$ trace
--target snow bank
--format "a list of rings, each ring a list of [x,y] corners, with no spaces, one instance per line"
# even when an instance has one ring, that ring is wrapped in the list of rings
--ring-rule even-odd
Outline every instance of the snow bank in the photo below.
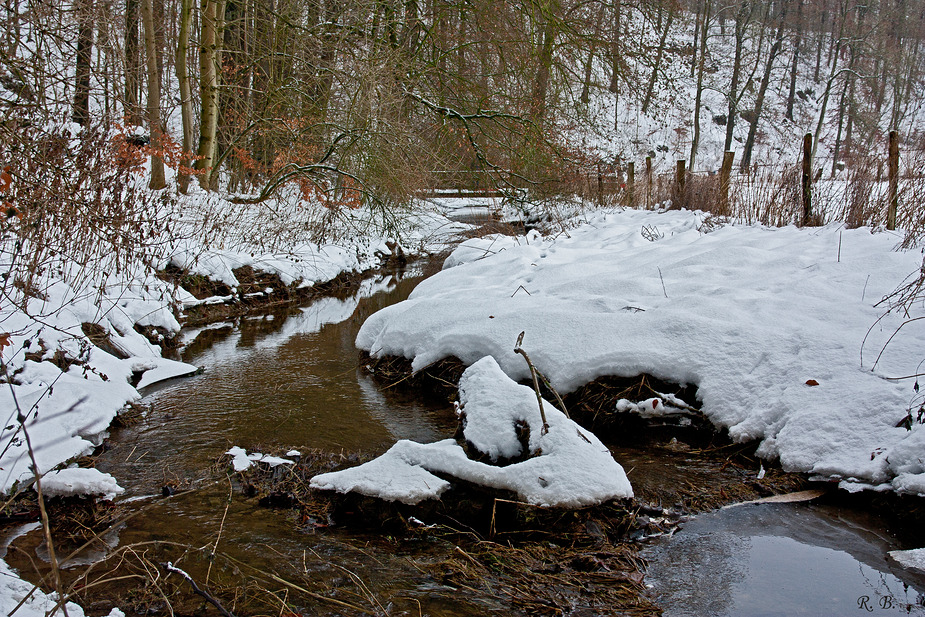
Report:
[[[904,568],[909,569],[914,569],[925,573],[925,549],[914,549],[912,550],[903,550],[889,551],[889,555]]]
[[[107,500],[111,500],[125,491],[118,484],[113,476],[95,469],[85,468],[68,468],[47,473],[42,479],[42,489],[44,494],[49,497],[62,496],[81,496],[85,495],[100,496]]]
[[[126,404],[141,397],[130,381],[141,373],[140,386],[196,371],[196,366],[161,358],[161,349],[136,331],[134,325],[153,326],[169,333],[178,331],[180,326],[168,308],[173,292],[165,282],[154,280],[143,283],[128,277],[118,280],[114,277],[97,294],[79,294],[61,281],[53,281],[44,288],[44,298],[29,298],[26,312],[11,304],[0,306],[0,319],[9,344],[0,350],[8,371],[15,375],[12,386],[0,387],[0,409],[5,413],[0,419],[0,440],[4,447],[0,456],[0,492],[8,493],[15,484],[32,478],[31,464],[24,435],[17,419],[19,411],[24,416],[40,471],[45,472],[72,458],[90,453],[99,444],[112,421]],[[106,350],[92,343],[81,327],[86,323],[95,324],[105,341],[96,339]]]
[[[880,319],[885,310],[875,305],[921,265],[921,253],[894,251],[900,236],[863,229],[726,226],[705,235],[699,231],[703,214],[684,211],[663,213],[628,211],[594,214],[579,228],[554,237],[507,239],[490,237],[466,241],[447,261],[448,268],[420,284],[406,301],[377,312],[364,323],[356,344],[374,356],[393,355],[409,358],[415,371],[449,355],[469,364],[491,355],[510,378],[520,380],[530,377],[524,361],[512,351],[519,331],[527,331],[523,346],[557,389],[565,393],[603,375],[633,376],[645,372],[666,380],[698,385],[704,413],[738,441],[761,440],[760,456],[780,459],[783,468],[868,486],[893,481],[893,489],[925,494],[925,464],[922,456],[925,427],[897,428],[913,394],[911,383],[891,381],[884,377],[913,374],[925,347],[925,322],[910,323],[886,348],[873,371],[872,363],[904,317],[896,311]]]
[[[311,481],[312,488],[358,493],[391,501],[414,504],[426,499],[437,499],[451,484],[435,474],[456,478],[483,486],[516,492],[522,500],[536,505],[577,507],[601,503],[610,499],[633,497],[632,489],[623,469],[612,457],[609,451],[594,435],[580,427],[547,402],[543,403],[549,427],[548,433],[542,434],[542,423],[535,394],[531,389],[511,381],[492,358],[486,357],[468,368],[460,380],[460,398],[465,416],[464,436],[476,449],[494,458],[510,458],[523,454],[516,432],[518,422],[529,426],[529,450],[532,458],[502,467],[472,461],[454,440],[449,439],[426,445],[404,440],[400,441],[379,458],[354,468],[315,476]]]
[[[46,594],[37,589],[33,594],[33,585],[19,578],[4,561],[0,559],[0,613],[10,615],[19,602],[28,597],[24,604],[15,611],[15,617],[46,617],[47,613],[56,605],[56,594]],[[68,617],[84,617],[84,612],[82,608],[73,602],[68,602],[66,606]],[[109,613],[109,617],[124,617],[124,613],[116,608]],[[55,613],[56,616],[64,613]]]

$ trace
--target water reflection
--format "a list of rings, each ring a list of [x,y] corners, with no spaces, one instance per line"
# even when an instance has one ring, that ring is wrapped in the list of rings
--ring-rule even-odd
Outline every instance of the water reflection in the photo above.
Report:
[[[925,588],[924,578],[895,567],[887,560],[887,551],[895,549],[895,543],[872,517],[833,509],[825,506],[760,504],[736,507],[696,517],[671,539],[662,539],[643,553],[649,561],[649,580],[666,617],[703,616],[843,615],[871,610],[900,610],[908,614],[925,615],[922,592]]]
[[[122,458],[108,452],[97,466],[117,477],[130,495],[156,491],[163,485],[165,470],[180,476],[193,475],[209,466],[233,444],[250,450],[300,447],[333,450],[383,450],[402,438],[431,441],[453,434],[455,419],[448,406],[429,404],[409,395],[383,392],[360,370],[354,342],[357,330],[370,313],[405,298],[421,277],[384,277],[365,281],[357,293],[347,299],[325,298],[286,313],[248,319],[196,331],[182,358],[205,369],[202,374],[153,389],[143,400],[156,410],[142,423],[115,433],[111,445],[121,450],[130,446],[137,451]]]

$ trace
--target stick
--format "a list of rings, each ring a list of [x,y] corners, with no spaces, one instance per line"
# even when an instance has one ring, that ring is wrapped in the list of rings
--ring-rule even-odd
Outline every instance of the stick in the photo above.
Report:
[[[228,611],[212,596],[206,591],[200,589],[191,576],[181,569],[173,566],[172,562],[168,562],[165,564],[160,564],[169,572],[173,572],[177,573],[185,579],[191,586],[194,592],[202,597],[217,608],[220,613],[225,617],[236,617]]]
[[[540,413],[541,419],[543,424],[541,434],[543,435],[547,434],[549,430],[549,426],[546,419],[536,368],[525,351],[523,350],[521,346],[525,331],[522,331],[519,336],[515,345],[514,352],[522,355],[527,363],[531,373]]]

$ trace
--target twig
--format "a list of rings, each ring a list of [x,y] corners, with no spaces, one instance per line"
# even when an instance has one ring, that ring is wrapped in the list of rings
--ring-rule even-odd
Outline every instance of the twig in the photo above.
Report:
[[[522,355],[527,363],[531,373],[540,413],[541,419],[543,424],[541,434],[544,435],[548,433],[549,427],[544,410],[543,401],[540,390],[536,368],[526,352],[522,349],[521,344],[526,331],[522,331],[519,336],[515,345],[514,352]]]
[[[214,562],[214,559],[222,533],[227,515],[228,510],[232,501],[233,492],[233,488],[231,484],[231,477],[227,476],[230,492],[223,515],[215,542],[209,555],[209,566],[208,566],[205,580],[205,584],[208,585],[212,566]]]
[[[538,369],[536,369],[537,374],[543,382],[546,387],[552,392],[555,397],[558,404],[560,410],[564,413],[567,418],[570,418],[568,411],[562,398],[558,392],[553,386],[547,377]]]
[[[668,298],[667,291],[666,289],[664,280],[659,266],[657,268],[661,282],[663,288],[663,292],[665,297]]]
[[[236,617],[226,609],[210,594],[207,591],[200,589],[191,576],[181,569],[173,566],[172,562],[168,562],[160,565],[169,572],[177,573],[189,583],[195,593],[199,595],[218,609],[219,612],[226,617]]]
[[[528,296],[532,295],[527,289],[522,286],[524,285],[519,285],[517,289],[516,288],[514,293],[512,293],[511,297],[514,297],[518,291],[523,290]]]
[[[362,613],[367,612],[363,608],[347,602],[323,595],[312,592],[304,588],[273,573],[266,571],[249,564],[223,553],[223,557],[240,566],[246,567],[274,581],[284,585],[307,596],[317,600],[327,602],[353,610]]]
[[[17,420],[25,438],[35,480],[35,486],[42,525],[53,575],[53,579],[58,598],[58,602],[52,612],[60,606],[64,617],[68,617],[59,566],[55,553],[49,518],[45,505],[41,482],[41,473],[36,460],[34,450],[29,433],[26,427],[27,417],[22,411],[11,379],[8,381],[17,416]],[[0,363],[3,375],[7,376],[7,366],[0,357]],[[25,598],[7,615],[10,616],[18,610],[27,599]]]

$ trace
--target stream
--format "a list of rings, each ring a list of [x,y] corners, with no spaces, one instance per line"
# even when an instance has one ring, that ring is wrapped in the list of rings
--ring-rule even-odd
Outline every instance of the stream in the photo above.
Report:
[[[401,614],[442,616],[519,614],[495,597],[460,592],[428,574],[426,565],[453,551],[452,544],[419,541],[413,550],[389,536],[337,529],[298,530],[291,511],[263,508],[208,472],[228,465],[221,455],[232,446],[273,454],[294,449],[320,449],[331,452],[384,451],[399,438],[427,442],[451,436],[457,423],[450,405],[394,390],[382,390],[360,369],[354,342],[357,329],[372,312],[405,298],[423,276],[413,271],[366,280],[357,294],[344,300],[325,298],[306,306],[187,332],[182,359],[205,369],[201,375],[153,386],[142,401],[152,409],[136,424],[114,431],[96,467],[115,476],[127,492],[120,497],[121,509],[135,515],[106,539],[111,547],[132,547],[132,554],[150,552],[165,560],[183,556],[217,585],[241,572],[272,572],[286,580],[312,581],[340,591],[344,606],[319,601],[310,614]],[[874,515],[805,504],[759,504],[728,508],[691,518],[672,536],[651,540],[642,553],[650,564],[646,580],[665,615],[766,615],[925,614],[925,577],[904,571],[887,559],[887,550],[906,549]],[[711,471],[682,454],[626,448],[613,450],[633,483],[696,483]],[[37,529],[18,538],[6,559],[25,573],[30,557],[43,552],[41,533]],[[205,548],[214,543],[234,561],[213,562],[184,547]],[[166,615],[154,600],[138,597],[134,610]],[[65,566],[85,565],[96,557],[92,552]],[[266,614],[279,614],[281,607],[265,606]]]

